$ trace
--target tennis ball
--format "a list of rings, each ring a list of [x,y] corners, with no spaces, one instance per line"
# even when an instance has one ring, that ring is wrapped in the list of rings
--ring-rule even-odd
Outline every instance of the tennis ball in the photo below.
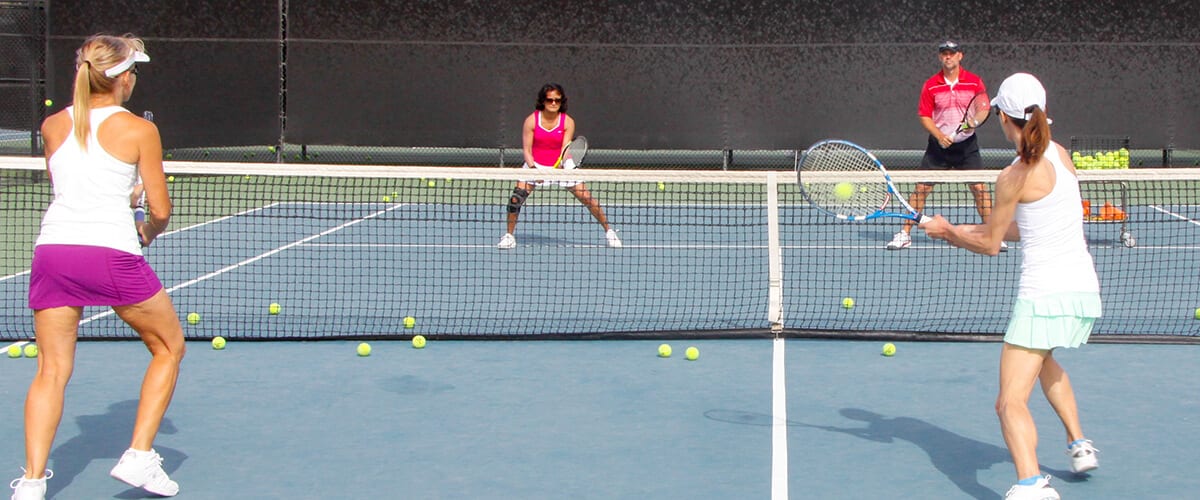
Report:
[[[1195,318],[1199,320],[1200,320],[1200,308],[1197,308],[1195,311]]]
[[[855,303],[854,299],[850,297],[845,297],[842,301],[842,306],[847,309],[850,309],[854,307]]]
[[[403,324],[405,328],[410,329],[415,328],[415,318],[411,316],[408,316],[403,319]]]
[[[658,348],[658,356],[661,357],[666,358],[671,356],[672,352],[671,346],[668,344],[661,344]]]
[[[417,349],[421,349],[425,347],[427,342],[424,336],[420,335],[417,335],[412,338],[412,346]]]
[[[436,181],[432,180],[429,180],[427,183],[428,187],[436,187]]]
[[[657,183],[657,189],[660,191],[665,191],[666,187],[665,183],[660,181],[660,182]]]
[[[687,348],[685,352],[686,359],[690,360],[694,360],[698,359],[700,353],[697,347],[692,346]]]
[[[269,145],[271,146],[268,146],[268,151],[271,153],[275,153],[277,152],[277,148],[273,145]]]
[[[36,344],[28,344],[24,346],[23,354],[27,358],[36,358],[39,354],[39,350]]]
[[[47,98],[44,102],[45,107],[52,107],[54,103],[52,99]]]
[[[386,203],[391,202],[392,198],[389,196],[383,196],[382,199],[382,201]]]
[[[896,352],[896,346],[892,343],[885,343],[882,348],[881,353],[884,356],[889,357],[893,356]]]
[[[193,312],[188,314],[186,318],[188,323],[194,325],[199,323],[201,318],[200,313]]]
[[[280,313],[281,311],[281,305],[277,303],[271,303],[268,308],[269,314],[276,315]]]
[[[214,350],[223,350],[226,346],[226,339],[220,336],[217,336],[212,339],[211,343]]]
[[[369,356],[371,353],[371,347],[367,342],[363,342],[357,345],[356,351],[358,356],[363,357]]]
[[[17,345],[10,345],[7,350],[7,354],[9,358],[20,358],[22,355],[22,348]]]
[[[855,191],[855,184],[848,182],[840,182],[835,185],[834,192],[835,197],[842,200],[846,200],[852,197]]]
[[[173,182],[175,181],[175,177],[172,175],[173,176],[168,176],[167,181],[169,182]]]

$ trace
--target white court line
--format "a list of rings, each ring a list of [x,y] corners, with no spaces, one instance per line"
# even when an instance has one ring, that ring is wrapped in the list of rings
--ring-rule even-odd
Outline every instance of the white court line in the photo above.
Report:
[[[786,406],[785,369],[785,340],[777,336],[773,341],[772,390],[772,479],[771,496],[772,500],[787,500],[789,495],[788,489],[787,410]]]
[[[167,236],[187,231],[218,222],[245,215],[261,210],[273,207],[279,203],[274,203],[266,206],[254,208],[233,214],[202,222],[189,226],[161,233],[159,237]],[[14,274],[0,277],[0,283],[18,277],[29,274],[31,270],[27,270]]]
[[[3,355],[7,356],[7,350],[13,346],[21,347],[30,343],[30,341],[17,341],[3,348],[0,351]]]
[[[1151,205],[1150,208],[1156,210],[1169,216],[1174,217],[1192,224],[1200,226],[1200,221],[1195,220],[1177,213],[1167,210],[1157,205]]]
[[[178,290],[209,279],[250,264],[262,259],[304,244],[309,241],[328,235],[367,220],[375,218],[402,205],[397,205],[390,208],[372,213],[360,218],[351,220],[347,222],[274,249],[187,281],[166,289],[168,294]],[[80,321],[80,325],[114,314],[111,309],[104,312],[93,315]]]

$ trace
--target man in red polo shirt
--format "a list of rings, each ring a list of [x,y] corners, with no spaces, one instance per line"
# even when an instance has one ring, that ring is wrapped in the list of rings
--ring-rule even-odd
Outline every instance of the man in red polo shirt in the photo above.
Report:
[[[952,41],[945,41],[938,46],[941,70],[926,81],[921,90],[918,111],[919,122],[929,134],[927,147],[921,165],[921,169],[938,170],[966,170],[983,168],[979,147],[973,129],[962,132],[957,132],[968,104],[977,93],[986,93],[986,88],[981,78],[961,67],[962,53],[960,46]],[[991,211],[991,197],[986,185],[982,183],[969,184],[974,197],[977,211],[985,222]],[[934,182],[918,183],[909,200],[910,205],[917,211],[923,210],[926,198],[933,189]],[[908,221],[886,246],[887,250],[901,250],[911,245],[910,231],[914,223]],[[1002,244],[1002,252],[1008,247]]]

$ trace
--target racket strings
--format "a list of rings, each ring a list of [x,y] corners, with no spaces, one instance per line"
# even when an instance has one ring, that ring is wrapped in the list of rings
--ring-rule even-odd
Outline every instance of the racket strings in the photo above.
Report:
[[[866,153],[856,148],[839,143],[827,143],[805,152],[799,166],[801,187],[806,197],[811,203],[827,211],[846,216],[866,216],[886,207],[890,203],[891,196],[882,173],[876,161]]]

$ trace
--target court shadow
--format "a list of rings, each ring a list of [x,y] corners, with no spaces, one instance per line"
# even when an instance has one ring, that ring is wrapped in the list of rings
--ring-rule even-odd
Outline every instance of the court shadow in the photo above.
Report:
[[[454,390],[456,386],[439,382],[427,380],[417,376],[409,375],[394,377],[381,380],[379,383],[380,388],[386,391],[402,395],[413,395],[438,394]]]
[[[816,425],[790,420],[786,421],[789,427],[804,427],[845,434],[874,442],[889,443],[899,440],[909,442],[920,448],[928,455],[933,466],[966,494],[975,499],[1001,499],[1000,494],[987,488],[978,482],[977,471],[986,470],[997,464],[1012,464],[1009,454],[1005,448],[964,437],[919,419],[908,417],[888,417],[866,410],[854,408],[844,408],[838,412],[847,419],[863,422],[862,426],[836,426]],[[723,410],[710,410],[704,414],[710,419],[737,424],[768,426],[772,424],[773,418],[769,415]],[[1057,471],[1050,471],[1058,476]]]
[[[128,447],[137,409],[138,400],[127,400],[111,404],[105,413],[97,415],[81,415],[75,419],[79,433],[54,448],[49,455],[55,477],[48,483],[47,497],[51,497],[73,482],[78,475],[94,461],[103,462],[98,465],[106,471],[113,466]],[[155,444],[155,449],[163,458],[163,468],[169,474],[177,470],[188,457],[183,452]],[[130,488],[114,496],[118,498],[155,498],[159,497],[138,488]],[[179,432],[169,418],[164,418],[160,426],[159,435]],[[114,488],[124,484],[114,479]]]

